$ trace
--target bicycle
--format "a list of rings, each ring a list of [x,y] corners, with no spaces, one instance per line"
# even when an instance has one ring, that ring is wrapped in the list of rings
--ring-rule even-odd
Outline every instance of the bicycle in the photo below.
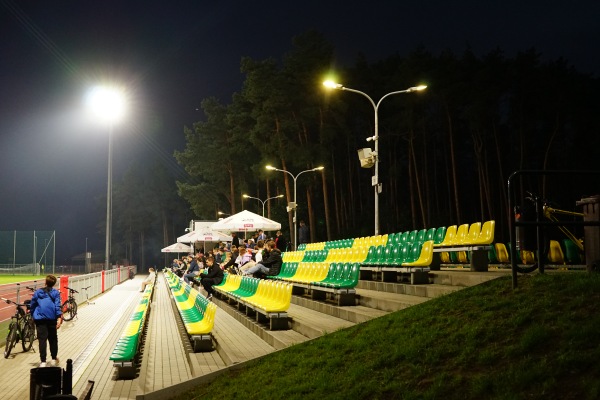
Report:
[[[575,212],[552,207],[549,201],[541,198],[537,195],[527,191],[527,200],[534,204],[534,210],[529,212],[525,210],[515,209],[515,220],[520,221],[527,220],[531,222],[538,222],[543,218],[556,223],[562,223],[558,216],[583,217],[583,213]],[[536,238],[530,236],[533,231],[527,231],[530,235],[526,235],[524,227],[520,232],[517,229],[517,243],[537,242],[537,248],[539,252],[539,256],[542,257],[547,254],[550,247],[550,240],[546,231],[539,232]],[[570,240],[576,245],[580,252],[584,251],[583,241],[577,238],[573,232],[563,225],[555,226]],[[524,273],[534,272],[539,266],[539,261],[534,260],[533,264],[529,266],[516,266],[517,271]],[[523,247],[519,251],[531,253]]]
[[[63,320],[67,321],[71,321],[77,314],[77,310],[78,306],[73,294],[76,293],[80,293],[76,290],[68,287],[64,287],[69,291],[68,299],[62,304],[61,309],[63,313]]]
[[[31,300],[25,300],[23,304],[18,303],[9,299],[1,298],[0,299],[8,304],[14,304],[16,307],[15,315],[11,317],[11,320],[6,340],[6,345],[3,357],[8,358],[12,350],[18,341],[21,341],[23,352],[26,352],[30,350],[36,338],[36,330],[34,322],[30,312],[30,304]]]

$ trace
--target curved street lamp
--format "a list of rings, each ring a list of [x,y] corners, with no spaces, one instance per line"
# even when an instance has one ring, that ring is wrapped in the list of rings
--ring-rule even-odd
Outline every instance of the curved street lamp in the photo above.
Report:
[[[300,172],[294,176],[290,171],[280,169],[267,165],[266,168],[268,170],[272,170],[281,172],[286,173],[293,178],[294,186],[293,188],[294,190],[293,206],[291,207],[294,211],[293,220],[293,228],[294,226],[293,233],[293,250],[297,250],[297,188],[297,178],[302,174],[306,172],[311,172],[323,170],[325,167],[321,166],[311,169],[305,170]]]
[[[89,93],[87,99],[88,107],[96,114],[97,118],[108,124],[108,134],[109,138],[108,149],[108,168],[107,191],[106,231],[105,260],[105,270],[110,269],[111,238],[112,200],[112,145],[113,128],[114,124],[122,118],[125,112],[126,106],[125,96],[123,91],[113,87],[99,86],[92,89]]]
[[[376,104],[371,97],[364,92],[346,87],[330,80],[323,81],[323,85],[328,88],[347,91],[359,94],[367,98],[373,107],[375,116],[374,123],[374,136],[368,138],[365,140],[374,142],[374,150],[373,154],[375,159],[374,166],[374,174],[372,180],[372,186],[374,186],[375,216],[374,231],[375,231],[374,235],[379,235],[379,194],[382,190],[379,181],[379,167],[378,144],[379,135],[378,132],[378,110],[382,101],[389,96],[404,93],[408,93],[425,90],[428,86],[422,85],[408,88],[408,89],[390,92],[381,97]]]
[[[270,197],[264,200],[262,200],[259,198],[250,196],[246,194],[243,194],[243,198],[255,199],[262,203],[262,215],[264,218],[265,214],[265,203],[270,200],[272,199],[281,198],[285,196],[282,194],[272,197]]]

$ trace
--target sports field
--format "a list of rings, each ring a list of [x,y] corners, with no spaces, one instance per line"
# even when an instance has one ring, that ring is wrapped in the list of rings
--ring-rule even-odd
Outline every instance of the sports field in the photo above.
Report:
[[[37,280],[41,281],[43,284],[45,277],[46,276],[38,275],[0,275],[0,285],[18,282],[21,282]]]

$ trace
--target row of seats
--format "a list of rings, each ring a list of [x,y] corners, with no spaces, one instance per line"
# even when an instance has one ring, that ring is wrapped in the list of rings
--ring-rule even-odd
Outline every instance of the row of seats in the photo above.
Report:
[[[546,261],[552,264],[581,264],[583,259],[580,249],[571,239],[563,239],[562,243],[555,240],[550,240],[550,246],[548,252]],[[502,243],[495,243],[489,254],[489,259],[490,263],[497,263],[506,264],[510,263],[510,243],[506,244]],[[524,264],[531,264],[535,262],[535,255],[533,251],[523,250],[519,252],[519,261]]]
[[[399,266],[408,267],[425,267],[430,265],[433,257],[433,252],[434,240],[429,240],[423,243],[417,242],[408,242],[376,247],[372,246],[369,250],[366,259],[361,263],[366,266],[374,266],[395,267]]]
[[[239,307],[244,308],[248,316],[248,310],[252,310],[256,312],[256,321],[261,323],[261,316],[267,318],[269,322],[271,330],[282,329],[288,329],[288,324],[287,311],[290,307],[292,294],[292,285],[282,282],[232,274],[225,274],[223,281],[218,285],[212,286],[218,293],[222,294],[235,301]]]
[[[452,246],[459,246],[488,245],[492,245],[494,238],[495,224],[494,220],[484,222],[483,227],[480,221],[470,224],[463,224],[459,226],[455,225],[449,226],[446,230],[444,238],[442,242],[436,242],[435,246],[443,247]]]
[[[434,242],[435,246],[451,246],[467,244],[471,245],[488,244],[493,243],[495,225],[495,221],[491,220],[483,223],[477,222],[470,224],[454,225],[447,227],[441,227],[409,231],[365,237],[329,241],[305,244],[301,244],[297,250],[302,252],[307,251],[316,251],[336,249],[384,246],[409,242],[419,242],[423,243],[430,240]]]
[[[117,374],[118,378],[134,378],[136,371],[135,359],[141,343],[142,335],[150,306],[151,299],[154,287],[154,283],[149,283],[146,287],[138,304],[132,313],[128,323],[117,342],[113,351],[109,358],[117,369]]]
[[[193,343],[194,351],[208,351],[212,350],[212,341],[210,335],[214,326],[214,321],[217,307],[198,291],[190,286],[169,270],[166,270],[165,276],[177,308],[181,317],[187,333]]]
[[[292,262],[283,264],[279,274],[270,278],[278,280],[282,280],[294,283],[299,283],[328,288],[339,289],[346,289],[355,288],[358,283],[360,271],[360,263],[344,263],[340,262],[334,263],[304,262]]]

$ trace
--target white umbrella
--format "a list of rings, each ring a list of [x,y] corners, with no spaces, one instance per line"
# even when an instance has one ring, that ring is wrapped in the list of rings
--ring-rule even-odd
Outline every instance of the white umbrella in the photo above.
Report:
[[[232,241],[232,237],[221,232],[215,231],[208,229],[202,229],[202,230],[190,232],[182,236],[178,237],[177,241],[183,243],[194,243],[198,241],[209,242],[227,242]]]
[[[192,250],[191,246],[186,245],[178,242],[173,244],[162,249],[161,252],[166,253],[190,253]]]
[[[215,231],[237,232],[244,231],[255,231],[261,229],[267,231],[272,231],[281,229],[281,224],[275,221],[266,218],[246,210],[245,210],[213,223],[210,228]]]

